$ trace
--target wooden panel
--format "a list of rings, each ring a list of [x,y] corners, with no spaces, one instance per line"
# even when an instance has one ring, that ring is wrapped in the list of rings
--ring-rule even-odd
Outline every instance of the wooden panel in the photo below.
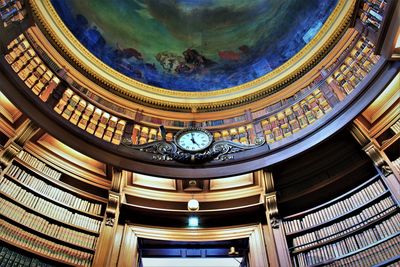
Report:
[[[236,176],[226,178],[216,179],[211,179],[210,182],[210,189],[211,191],[216,190],[229,189],[239,187],[248,186],[253,185],[254,180],[253,179],[253,174],[251,174],[253,173]]]
[[[146,175],[133,173],[132,176],[132,184],[156,189],[171,190],[176,190],[176,180],[174,179],[167,178],[163,178]]]

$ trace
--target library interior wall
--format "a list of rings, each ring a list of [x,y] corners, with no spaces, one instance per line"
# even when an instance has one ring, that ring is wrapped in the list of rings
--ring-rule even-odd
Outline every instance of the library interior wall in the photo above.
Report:
[[[400,261],[400,130],[400,73],[392,55],[397,52],[392,46],[399,28],[399,21],[395,14],[389,22],[379,19],[374,12],[391,5],[394,15],[399,9],[398,1],[376,0],[357,1],[353,27],[343,35],[346,40],[332,50],[344,52],[348,45],[354,45],[359,54],[346,57],[346,68],[339,67],[331,77],[331,85],[342,92],[344,98],[358,90],[370,90],[369,85],[343,76],[359,77],[354,64],[365,63],[374,75],[374,63],[388,61],[397,72],[391,79],[383,81],[384,89],[350,124],[333,136],[300,154],[268,167],[238,176],[221,178],[194,179],[194,186],[186,179],[174,179],[136,173],[113,166],[70,147],[31,120],[29,115],[5,96],[12,90],[33,90],[21,78],[20,69],[6,77],[7,81],[0,81],[0,128],[0,263],[5,265],[18,264],[49,264],[55,266],[139,266],[139,238],[182,241],[213,241],[245,238],[249,240],[249,266],[342,266],[349,263],[358,266],[396,266]],[[13,23],[24,20],[23,1],[0,1],[3,24],[0,31],[21,31]],[[272,116],[258,121],[271,144],[285,142],[284,127],[268,127],[281,118],[278,112]],[[195,197],[200,203],[200,228],[192,229],[187,226],[187,201]],[[59,94],[60,100],[65,94],[68,99],[65,106],[54,104],[61,120],[79,112],[70,108],[72,98],[83,97],[74,92],[66,90]],[[4,68],[18,61],[10,60],[11,52],[1,47],[2,78]],[[221,136],[233,126],[238,132],[242,125],[229,122],[226,129],[216,129]],[[124,118],[115,118],[114,132],[125,127]],[[313,92],[303,101],[311,105],[321,92]],[[150,126],[144,132],[142,124],[139,128],[147,138],[144,142],[152,142]],[[116,134],[99,141],[119,142],[121,137]],[[93,128],[92,137],[104,136],[98,125]],[[37,81],[32,80],[43,105],[43,98]],[[380,56],[365,57],[380,48]],[[364,79],[370,78],[367,72],[362,71]],[[334,61],[335,56],[329,55],[327,61]],[[52,79],[56,84],[58,79],[55,74]],[[74,127],[69,119],[67,126]],[[26,73],[27,77],[32,77],[32,73]],[[318,110],[328,106],[320,105]],[[86,139],[82,136],[83,145]]]

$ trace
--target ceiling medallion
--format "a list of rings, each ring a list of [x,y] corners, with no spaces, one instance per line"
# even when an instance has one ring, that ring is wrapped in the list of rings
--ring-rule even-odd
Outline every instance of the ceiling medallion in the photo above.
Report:
[[[270,149],[263,138],[256,138],[255,143],[250,145],[238,143],[232,141],[224,140],[215,141],[212,136],[207,130],[200,128],[190,127],[177,132],[173,141],[166,141],[164,135],[162,140],[140,145],[133,145],[130,139],[126,138],[122,140],[122,145],[126,146],[132,149],[154,154],[152,158],[159,161],[174,161],[186,163],[201,163],[214,160],[219,161],[234,160],[234,154],[240,152],[245,151],[259,147],[265,146],[268,151]]]

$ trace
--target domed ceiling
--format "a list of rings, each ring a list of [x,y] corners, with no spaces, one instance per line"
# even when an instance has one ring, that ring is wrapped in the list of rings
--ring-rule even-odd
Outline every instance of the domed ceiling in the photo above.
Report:
[[[256,0],[248,1],[226,0],[136,0],[127,1],[107,0],[51,0],[53,5],[63,21],[80,42],[91,52],[105,63],[116,70],[140,82],[153,86],[171,90],[200,92],[218,90],[232,87],[248,82],[265,75],[284,63],[298,52],[314,37],[335,7],[338,0]]]

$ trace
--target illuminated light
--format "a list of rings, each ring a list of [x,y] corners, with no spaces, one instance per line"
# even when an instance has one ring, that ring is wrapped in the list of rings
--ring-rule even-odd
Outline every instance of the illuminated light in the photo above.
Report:
[[[199,209],[199,203],[196,199],[192,199],[188,201],[188,203],[187,207],[189,211],[198,211]]]
[[[198,227],[199,223],[199,221],[198,217],[191,216],[193,217],[189,217],[188,223],[189,227]]]

